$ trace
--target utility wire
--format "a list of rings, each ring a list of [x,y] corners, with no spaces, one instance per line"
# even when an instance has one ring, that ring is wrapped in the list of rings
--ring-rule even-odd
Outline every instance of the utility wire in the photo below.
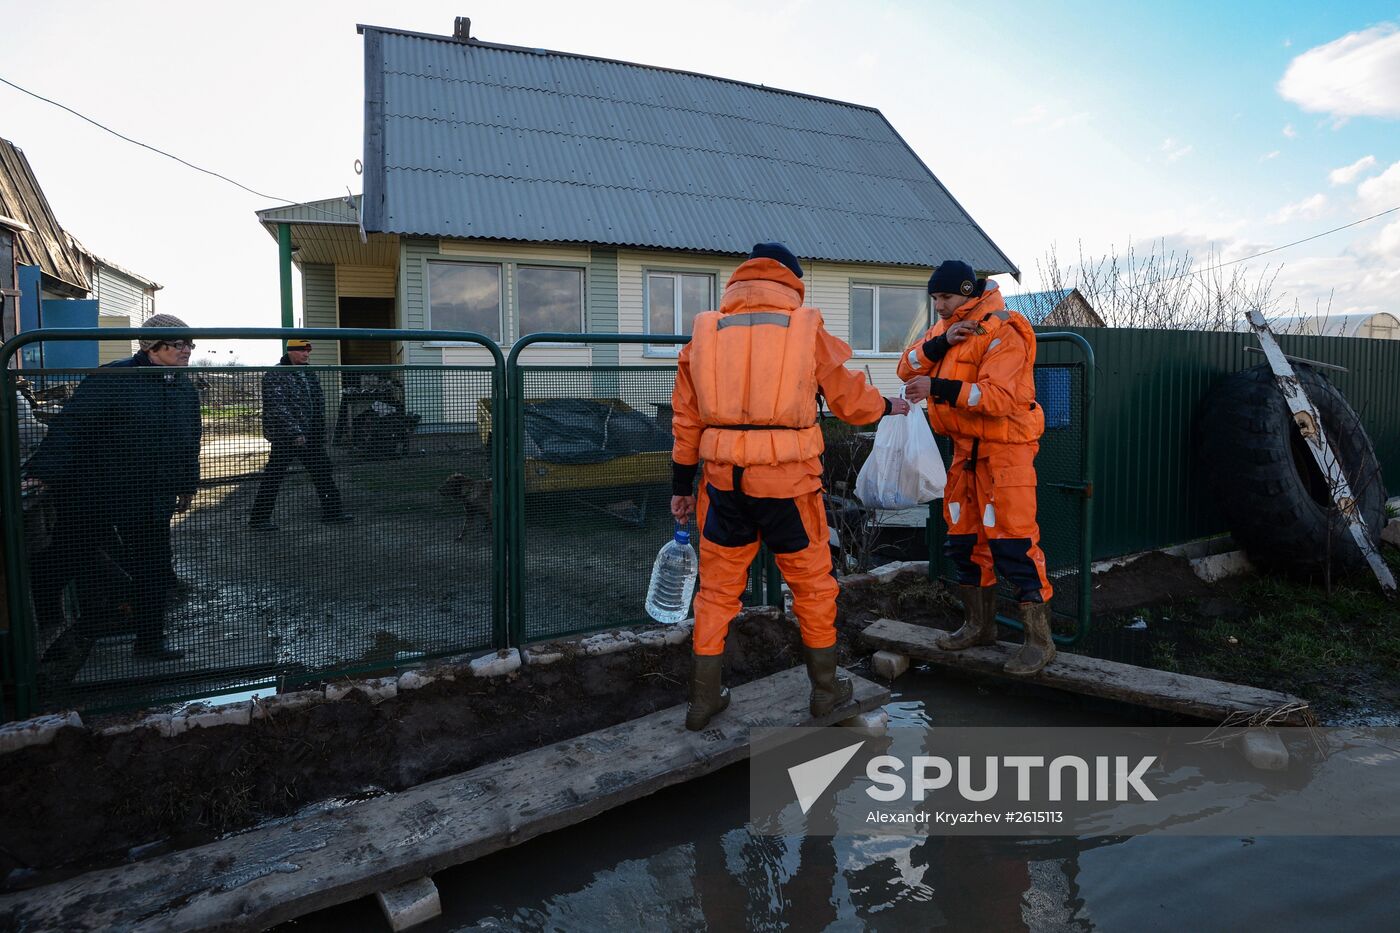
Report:
[[[218,178],[256,196],[290,205],[297,205],[297,201],[260,192],[229,177],[220,173],[194,164],[169,152],[127,136],[64,104],[41,95],[0,76],[0,82],[32,97],[61,109],[120,139],[161,155],[202,173]],[[342,217],[337,214],[317,208],[312,209],[331,217]]]
[[[1220,263],[1201,269],[1195,269],[1172,276],[1140,284],[1122,284],[1099,294],[1111,296],[1122,290],[1134,291],[1156,286],[1169,282],[1185,278],[1192,278],[1233,265],[1245,262],[1318,239],[1343,230],[1363,224],[1380,217],[1400,211],[1400,205],[1391,208],[1328,230],[1282,245],[1270,248],[1242,258]]]

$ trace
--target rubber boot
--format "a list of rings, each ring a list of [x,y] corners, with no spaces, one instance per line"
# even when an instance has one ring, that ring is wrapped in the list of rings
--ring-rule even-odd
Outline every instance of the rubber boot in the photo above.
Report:
[[[853,694],[851,679],[837,675],[837,649],[835,645],[825,648],[812,648],[803,646],[809,679],[812,685],[809,711],[814,718],[823,717],[849,702]]]
[[[966,618],[962,627],[950,635],[946,633],[937,639],[936,646],[944,650],[955,651],[975,646],[991,645],[997,642],[996,617],[997,587],[982,587],[971,585],[960,585],[958,589],[965,608]]]
[[[705,728],[713,717],[727,708],[730,701],[729,691],[721,684],[723,655],[703,656],[692,654],[693,666],[685,726],[689,731],[699,731]]]
[[[1005,673],[1021,676],[1031,675],[1041,670],[1055,657],[1056,652],[1050,628],[1050,608],[1047,603],[1020,603],[1020,613],[1025,635],[1024,643],[1018,652],[1003,668]]]

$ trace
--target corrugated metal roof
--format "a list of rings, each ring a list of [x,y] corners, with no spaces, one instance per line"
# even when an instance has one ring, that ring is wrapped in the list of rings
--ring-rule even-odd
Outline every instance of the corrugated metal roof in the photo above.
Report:
[[[82,266],[81,256],[59,224],[22,150],[8,140],[0,139],[0,214],[25,223],[31,229],[16,232],[17,258],[21,264],[39,266],[42,272],[86,292],[90,287]]]
[[[352,196],[347,195],[336,198],[332,198],[282,206],[256,211],[258,219],[265,224],[275,224],[280,222],[358,225],[358,213],[360,205],[360,195],[353,196],[353,204],[349,203]]]
[[[66,234],[69,241],[80,254],[86,257],[91,264],[108,269],[132,280],[142,286],[155,290],[160,290],[163,286],[145,277],[94,253],[75,237],[70,234]]]
[[[366,46],[365,229],[411,235],[586,243],[742,253],[759,240],[782,240],[803,258],[923,266],[958,257],[987,272],[1018,271],[945,189],[880,113],[873,109],[701,75],[582,56],[363,27]]]
[[[1061,289],[1004,296],[1006,307],[1025,316],[1029,322],[1035,325],[1041,324],[1059,305],[1073,293],[1074,289]]]

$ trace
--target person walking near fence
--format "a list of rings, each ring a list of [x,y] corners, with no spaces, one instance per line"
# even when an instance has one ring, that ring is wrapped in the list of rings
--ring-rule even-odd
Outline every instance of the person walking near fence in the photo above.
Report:
[[[294,460],[299,461],[312,480],[320,503],[321,522],[326,523],[350,522],[354,518],[343,511],[340,493],[332,476],[333,468],[326,451],[326,425],[324,395],[319,379],[312,373],[296,368],[307,366],[313,349],[308,339],[287,340],[286,350],[277,367],[264,372],[262,383],[262,422],[264,435],[271,445],[269,456],[250,515],[250,525],[253,531],[273,531],[278,527],[270,520],[281,487]]]
[[[823,436],[817,422],[819,390],[836,416],[852,424],[870,424],[888,413],[907,414],[910,405],[901,399],[886,399],[860,375],[844,368],[852,349],[824,329],[820,311],[803,305],[802,269],[796,257],[781,243],[759,243],[727,283],[719,310],[700,313],[694,320],[692,341],[680,351],[673,397],[673,518],[684,524],[698,505],[693,486],[701,459],[705,467],[698,498],[699,588],[695,601],[693,664],[686,728],[699,731],[730,702],[721,681],[722,659],[729,624],[739,611],[749,569],[761,541],[767,544],[793,593],[811,688],[811,715],[823,716],[850,700],[850,679],[837,677],[835,617],[838,587],[832,575],[829,535],[821,487]]]
[[[104,609],[119,604],[128,610],[137,636],[133,648],[136,656],[168,662],[184,655],[165,641],[165,610],[177,580],[172,566],[171,519],[188,509],[198,486],[201,419],[198,393],[184,371],[195,344],[189,340],[142,339],[137,355],[109,364],[81,381],[24,467],[24,487],[52,496],[57,516],[50,546],[34,558],[31,591],[40,625],[63,623],[62,591],[71,580],[78,579],[80,626],[91,634]],[[174,315],[154,314],[142,328],[188,326]]]
[[[911,402],[928,400],[927,413],[934,432],[952,438],[953,453],[944,500],[944,514],[948,527],[944,551],[953,563],[966,615],[962,628],[938,642],[946,651],[996,643],[997,570],[1017,591],[1026,641],[1015,657],[1003,667],[1008,674],[1029,675],[1041,670],[1056,655],[1048,615],[1052,592],[1039,542],[1034,461],[1044,429],[1044,414],[1035,399],[1034,370],[1036,339],[1028,320],[1007,308],[996,283],[977,278],[967,262],[945,261],[933,273],[927,286],[939,319],[920,341],[905,350],[896,369]]]

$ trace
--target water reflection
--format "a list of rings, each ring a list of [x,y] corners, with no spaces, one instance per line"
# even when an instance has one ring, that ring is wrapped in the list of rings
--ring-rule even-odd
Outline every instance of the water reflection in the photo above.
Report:
[[[995,930],[999,931],[1241,929],[1299,930],[1392,928],[1400,896],[1400,839],[1056,838],[761,837],[747,830],[747,771],[742,764],[688,785],[671,788],[599,818],[436,876],[445,916],[418,929],[425,931],[535,930]],[[1028,720],[1068,725],[1106,722],[1102,713],[1038,697],[1010,697],[926,675],[904,678],[890,709],[892,720],[910,725],[1026,724]],[[388,929],[372,902],[366,899],[292,924],[298,930]]]

